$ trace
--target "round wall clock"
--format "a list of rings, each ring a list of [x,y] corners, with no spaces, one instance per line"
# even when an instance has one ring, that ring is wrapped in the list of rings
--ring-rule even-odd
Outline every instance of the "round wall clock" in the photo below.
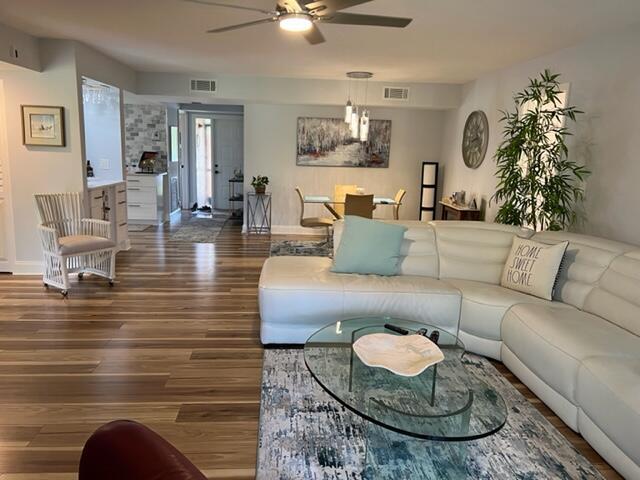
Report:
[[[466,121],[463,134],[462,149],[462,153],[464,162],[467,167],[474,169],[478,168],[482,163],[485,157],[488,145],[489,129],[488,120],[486,114],[482,111],[478,110],[471,113],[468,117]]]

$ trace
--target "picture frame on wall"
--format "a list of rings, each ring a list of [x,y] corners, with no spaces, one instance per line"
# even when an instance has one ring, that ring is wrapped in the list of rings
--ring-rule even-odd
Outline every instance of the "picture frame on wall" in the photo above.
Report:
[[[66,146],[64,119],[64,107],[50,106],[22,105],[21,108],[23,131],[23,144],[27,146],[47,146],[62,147]]]

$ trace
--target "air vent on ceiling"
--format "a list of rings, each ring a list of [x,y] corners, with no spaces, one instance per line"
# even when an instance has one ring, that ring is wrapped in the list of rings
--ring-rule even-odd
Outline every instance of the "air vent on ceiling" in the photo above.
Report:
[[[193,92],[216,93],[216,89],[217,85],[215,80],[191,79],[190,82],[190,90]]]
[[[409,88],[395,87],[384,87],[384,99],[391,100],[396,100],[407,101],[409,98]]]

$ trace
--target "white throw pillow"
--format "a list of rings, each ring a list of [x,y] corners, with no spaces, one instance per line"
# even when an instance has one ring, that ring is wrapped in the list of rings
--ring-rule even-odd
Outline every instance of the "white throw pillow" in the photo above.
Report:
[[[555,283],[568,243],[564,242],[554,245],[549,245],[525,239],[514,237],[511,250],[504,267],[501,280],[501,286],[536,296],[544,299],[551,300]]]

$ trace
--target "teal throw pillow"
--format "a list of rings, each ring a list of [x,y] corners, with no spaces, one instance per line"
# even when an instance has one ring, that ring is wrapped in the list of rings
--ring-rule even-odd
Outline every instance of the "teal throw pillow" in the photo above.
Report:
[[[336,253],[331,271],[337,273],[375,274],[377,275],[392,276],[398,273],[400,258],[400,251],[406,227],[368,219],[356,216],[346,216],[344,220],[344,227],[340,243]]]

